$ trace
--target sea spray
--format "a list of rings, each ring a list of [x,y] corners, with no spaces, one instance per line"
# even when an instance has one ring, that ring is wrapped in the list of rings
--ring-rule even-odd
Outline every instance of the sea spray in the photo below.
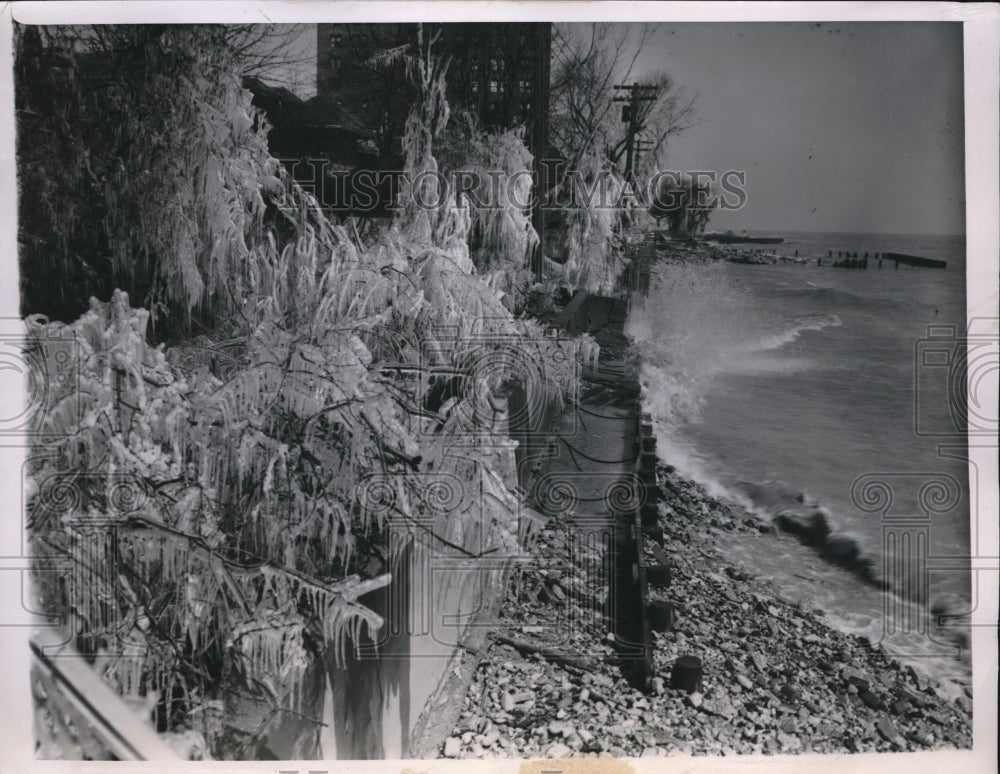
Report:
[[[907,424],[912,413],[913,341],[920,336],[933,288],[913,293],[916,298],[888,298],[889,291],[840,272],[820,275],[799,267],[737,267],[726,264],[664,264],[659,265],[647,299],[633,308],[626,329],[642,357],[643,408],[653,415],[661,458],[684,476],[702,483],[710,495],[743,504],[762,522],[779,527],[777,536],[765,535],[736,546],[720,535],[730,560],[743,559],[784,590],[825,609],[833,626],[868,637],[900,656],[914,655],[937,677],[959,677],[964,668],[946,631],[915,636],[900,621],[905,618],[927,633],[931,604],[945,589],[938,575],[931,590],[909,578],[883,579],[882,516],[851,511],[850,484],[858,475],[880,470],[936,471],[943,465],[933,455],[917,456]],[[901,492],[897,507],[910,512],[909,493]],[[941,517],[936,517],[935,537],[943,534]],[[756,492],[739,484],[750,477]],[[885,579],[893,593],[882,594]],[[958,585],[959,599],[968,594]]]
[[[683,426],[699,423],[702,404],[713,380],[722,374],[793,373],[813,366],[808,359],[778,355],[773,352],[797,340],[802,332],[841,325],[840,318],[833,314],[808,314],[787,321],[779,314],[762,308],[728,276],[722,264],[660,264],[647,299],[632,310],[626,325],[626,333],[632,338],[642,357],[641,380],[644,404],[655,420],[663,455],[683,473],[703,483],[716,496],[726,496],[749,505],[738,492],[724,486],[711,473],[695,447],[683,437]]]

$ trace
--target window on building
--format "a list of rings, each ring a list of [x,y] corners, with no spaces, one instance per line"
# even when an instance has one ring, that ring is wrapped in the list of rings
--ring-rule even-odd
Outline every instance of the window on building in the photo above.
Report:
[[[342,69],[344,62],[343,58],[334,54],[330,58],[330,64],[331,68],[336,69]]]
[[[493,93],[498,93],[499,89],[498,86],[498,82],[495,80],[491,80],[490,83],[490,92]]]
[[[342,44],[343,40],[343,34],[334,32],[329,34],[329,44],[332,46],[338,46]]]

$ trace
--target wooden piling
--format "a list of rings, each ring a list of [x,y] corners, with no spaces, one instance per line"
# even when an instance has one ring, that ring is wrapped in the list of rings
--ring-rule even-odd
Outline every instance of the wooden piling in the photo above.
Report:
[[[656,600],[649,603],[648,610],[648,614],[651,630],[658,632],[667,632],[674,628],[675,619],[674,606],[669,602],[661,600]]]
[[[646,575],[648,584],[655,587],[664,588],[670,586],[671,575],[670,566],[659,564],[654,564],[646,567]]]
[[[681,656],[674,663],[671,676],[671,688],[683,690],[690,694],[701,690],[703,672],[700,658],[693,656]]]

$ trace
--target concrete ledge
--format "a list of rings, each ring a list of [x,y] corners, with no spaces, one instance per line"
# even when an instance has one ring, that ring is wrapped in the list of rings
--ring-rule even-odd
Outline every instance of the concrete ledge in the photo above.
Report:
[[[589,294],[588,290],[579,290],[565,307],[552,321],[552,326],[562,328],[569,336],[575,336],[587,329],[586,319]]]

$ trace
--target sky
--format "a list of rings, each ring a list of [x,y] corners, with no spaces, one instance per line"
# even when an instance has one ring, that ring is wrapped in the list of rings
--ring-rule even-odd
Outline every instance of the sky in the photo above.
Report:
[[[959,234],[965,232],[962,37],[960,24],[950,23],[689,23],[662,25],[640,54],[637,71],[666,70],[685,93],[696,94],[697,125],[668,144],[667,169],[682,171],[744,170],[746,174],[746,205],[740,210],[713,214],[709,229],[833,231],[934,234]]]
[[[960,234],[965,232],[962,32],[959,23],[906,22],[696,23],[661,24],[638,56],[635,75],[666,70],[686,96],[695,95],[696,125],[669,143],[666,167],[674,171],[745,172],[746,205],[737,211],[716,211],[709,225],[710,230],[783,230],[942,234]],[[310,64],[292,77],[295,90],[306,98],[315,92],[315,27],[303,24],[296,47]]]

